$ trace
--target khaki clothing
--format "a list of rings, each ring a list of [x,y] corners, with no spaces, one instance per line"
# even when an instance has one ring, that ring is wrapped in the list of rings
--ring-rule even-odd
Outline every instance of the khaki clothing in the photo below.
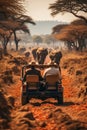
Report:
[[[29,75],[38,75],[39,76],[39,80],[42,80],[42,77],[40,71],[34,68],[35,69],[29,69],[26,73],[24,77],[23,81],[26,81],[26,76]]]
[[[59,79],[57,80],[61,80],[61,74],[59,68],[51,67],[47,69],[46,69],[43,74],[43,76],[44,80],[46,76],[49,75],[58,75]]]

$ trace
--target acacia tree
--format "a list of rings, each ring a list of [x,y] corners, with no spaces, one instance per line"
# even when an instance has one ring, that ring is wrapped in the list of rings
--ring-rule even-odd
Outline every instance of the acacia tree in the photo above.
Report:
[[[11,20],[13,17],[14,16],[21,15],[25,10],[23,6],[23,0],[0,0],[0,20],[1,23],[0,24],[0,28],[1,32],[0,30],[0,35],[3,40],[2,40],[4,52],[5,54],[7,50],[7,44],[10,38],[10,36],[8,36],[6,32],[9,32],[10,28],[3,27],[3,26],[4,25],[6,24],[4,22],[8,21],[9,17]],[[2,24],[3,22],[3,25],[2,25]]]
[[[68,25],[57,25],[53,27],[53,34],[57,34],[53,36],[55,36],[58,40],[66,41],[66,43],[69,49],[71,48],[73,42],[73,47],[76,48],[78,48],[81,52],[83,48],[86,48],[87,44],[86,46],[87,42],[86,44],[85,40],[87,37],[87,24],[84,20],[78,19],[76,20],[75,20]]]
[[[73,36],[71,37],[75,37],[75,41],[79,42],[78,43],[78,48],[81,52],[83,49],[84,48],[86,48],[86,44],[84,40],[85,40],[86,37],[87,39],[87,26],[85,25],[77,25],[79,26],[74,25],[70,25],[63,30],[67,30],[69,35],[70,34]],[[77,49],[77,46],[76,47]]]
[[[57,40],[64,41],[66,46],[68,47],[68,50],[72,50],[72,43],[74,43],[75,39],[74,35],[72,38],[72,35],[69,33],[65,31],[60,31],[60,33],[56,34],[54,34],[54,36]]]
[[[67,25],[69,26],[65,27],[62,29],[61,30],[59,34],[55,34],[55,37],[59,40],[66,41],[66,45],[67,44],[69,49],[71,49],[72,44],[73,42],[73,46],[77,48],[77,42],[75,41],[78,41],[78,45],[80,45],[78,47],[81,52],[84,46],[86,49],[86,43],[85,45],[84,39],[87,38],[87,26],[85,25],[77,25],[79,26],[74,25],[70,24],[72,25]]]
[[[67,26],[66,24],[59,24],[55,26],[52,28],[52,34],[54,34],[59,33],[61,29]]]
[[[36,42],[38,46],[40,42],[41,44],[43,41],[42,37],[40,36],[35,36],[33,37],[33,41],[35,44]]]
[[[48,44],[51,44],[52,42],[53,46],[54,47],[56,40],[53,35],[46,35],[44,38],[44,42]]]
[[[51,40],[50,35],[46,35],[43,40],[44,40],[44,43],[51,44]]]
[[[19,38],[17,38],[16,31],[19,31],[20,30],[24,31],[25,33],[30,33],[30,31],[29,31],[28,27],[25,25],[25,22],[30,22],[34,24],[35,24],[31,18],[30,19],[29,18],[25,20],[25,19],[23,20],[22,21],[18,19],[18,20],[16,18],[15,21],[11,19],[11,20],[8,20],[8,21],[2,21],[0,22],[0,26],[3,27],[9,30],[12,30],[13,33],[14,34],[14,40],[16,45],[16,52],[18,50],[18,44],[20,40]],[[19,21],[18,20],[19,20]]]
[[[64,13],[67,12],[73,14],[74,16],[79,18],[82,19],[87,23],[87,18],[85,16],[81,15],[80,11],[81,12],[82,12],[86,14],[87,12],[87,0],[58,0],[56,1],[52,4],[50,4],[49,9],[53,10],[52,11],[51,15],[54,16],[60,13]]]
[[[85,40],[87,37],[87,24],[84,20],[78,19],[77,20],[73,20],[75,21],[71,22],[70,26],[71,24],[73,26],[74,25],[78,27],[79,27],[80,31],[80,33],[79,31],[77,36],[79,40],[78,39],[79,44],[81,44],[83,49],[83,47],[86,48],[87,46],[87,44]],[[79,24],[81,26],[78,26],[78,22]],[[78,31],[78,30],[79,29],[75,30]],[[80,36],[80,40],[79,38]],[[74,29],[73,28],[73,30],[74,30]],[[74,35],[75,35],[75,34],[74,33]]]
[[[10,29],[9,31],[5,29],[0,29],[0,38],[2,42],[2,45],[4,54],[7,54],[7,45],[10,38],[12,34],[12,31]]]
[[[12,31],[14,35],[14,39],[16,46],[16,50],[18,50],[18,44],[20,40],[18,39],[16,35],[16,31],[21,30],[25,32],[29,33],[29,30],[25,24],[26,23],[30,23],[35,24],[32,19],[31,17],[23,15],[23,14],[25,10],[23,6],[23,1],[25,0],[0,0],[0,28],[3,28],[1,29],[5,28],[7,30],[12,30]]]

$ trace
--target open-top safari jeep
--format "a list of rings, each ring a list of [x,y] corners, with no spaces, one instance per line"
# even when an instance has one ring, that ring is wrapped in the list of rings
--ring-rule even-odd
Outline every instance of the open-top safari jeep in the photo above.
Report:
[[[26,80],[26,82],[22,82],[24,81],[22,80],[25,74],[26,70],[30,68],[32,66],[30,65],[25,65],[27,66],[23,66],[22,69],[22,75],[21,79],[22,83],[21,92],[21,104],[24,105],[30,101],[28,100],[32,97],[43,97],[41,98],[46,97],[53,97],[57,98],[58,102],[58,104],[63,104],[63,89],[61,81],[58,81],[58,76],[56,75],[47,75],[44,82],[45,82],[46,89],[43,91],[40,90],[40,84],[39,77],[36,75],[27,75]],[[35,67],[40,69],[42,70],[51,66],[59,67],[57,66],[59,65],[50,65],[42,64],[44,65],[38,64],[40,65],[34,65]]]

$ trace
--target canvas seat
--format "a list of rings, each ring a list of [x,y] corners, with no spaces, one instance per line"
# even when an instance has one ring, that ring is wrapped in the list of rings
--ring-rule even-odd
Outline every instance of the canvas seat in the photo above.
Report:
[[[38,89],[39,85],[39,76],[37,75],[27,75],[26,78],[26,80],[28,87],[29,90],[34,90]]]
[[[58,81],[59,77],[58,75],[46,75],[45,81],[46,81],[47,90],[56,90],[57,88]]]

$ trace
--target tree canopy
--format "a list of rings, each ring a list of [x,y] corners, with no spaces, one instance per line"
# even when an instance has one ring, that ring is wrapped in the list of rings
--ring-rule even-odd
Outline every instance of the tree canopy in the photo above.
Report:
[[[33,37],[33,42],[36,42],[38,44],[43,42],[43,40],[41,36],[37,35]]]
[[[86,15],[87,11],[87,0],[56,0],[54,3],[50,4],[49,9],[51,9],[52,10],[51,15],[54,16],[60,13],[63,13],[68,12],[81,19],[85,20],[87,23],[87,18],[85,16],[81,15],[81,12],[85,13]]]
[[[25,10],[23,5],[23,1],[25,0],[0,0],[0,15],[4,15],[3,14],[8,17],[9,16],[17,15],[22,14]]]
[[[81,20],[76,20],[72,22],[71,23],[71,24],[66,26],[60,29],[58,33],[54,33],[54,37],[59,40],[64,41],[65,41],[65,42],[69,49],[71,49],[71,48],[73,44],[73,47],[77,48],[81,51],[84,49],[82,48],[86,48],[86,44],[85,39],[87,39],[87,24],[83,24],[85,23]],[[78,23],[80,24],[77,24]]]
[[[72,24],[68,25],[61,29],[59,33],[53,35],[59,40],[67,41],[65,40],[67,39],[69,41],[74,41],[81,37],[87,38],[87,26],[83,24],[84,25],[78,25],[70,23]]]
[[[62,24],[60,25],[61,24],[54,26],[52,29],[52,34],[59,33],[61,29],[67,26],[66,24]]]
[[[30,16],[28,16],[24,15],[25,9],[23,5],[24,0],[0,0],[0,30],[1,28],[0,32],[0,36],[2,36],[3,40],[2,45],[4,42],[5,48],[6,51],[6,47],[10,39],[12,32],[14,35],[14,39],[16,46],[16,50],[18,50],[18,42],[20,41],[18,37],[17,39],[16,32],[17,31],[21,30],[26,33],[30,33],[30,32],[26,24],[24,23],[28,23],[35,24],[35,23]],[[7,32],[6,34],[4,30],[8,31],[8,33],[11,29],[11,32],[8,38],[7,36]],[[5,38],[2,32],[2,29],[5,35]]]

